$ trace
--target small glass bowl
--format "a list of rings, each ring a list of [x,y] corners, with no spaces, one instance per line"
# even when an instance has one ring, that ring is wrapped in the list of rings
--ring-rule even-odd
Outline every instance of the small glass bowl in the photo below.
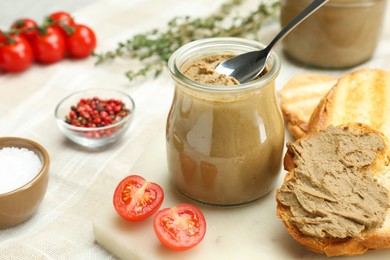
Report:
[[[69,95],[59,102],[55,109],[55,116],[58,126],[65,136],[74,142],[85,147],[92,148],[101,147],[114,142],[121,138],[125,133],[131,122],[134,114],[135,104],[132,98],[127,94],[119,90],[105,89],[87,89],[89,90],[80,91]],[[125,105],[125,106],[130,112],[119,121],[106,126],[96,127],[81,127],[72,125],[66,122],[66,117],[69,113],[72,106],[76,106],[80,99],[94,98],[95,97],[102,99],[110,99],[121,100]]]

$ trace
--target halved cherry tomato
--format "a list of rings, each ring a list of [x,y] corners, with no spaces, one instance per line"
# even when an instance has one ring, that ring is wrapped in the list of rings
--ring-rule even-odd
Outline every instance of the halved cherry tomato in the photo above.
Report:
[[[56,27],[49,26],[42,31],[38,34],[32,39],[31,44],[35,57],[37,61],[42,63],[47,64],[53,63],[63,59],[66,53],[66,47],[64,38],[60,31]]]
[[[9,35],[7,39],[0,45],[0,68],[5,71],[12,72],[19,72],[27,69],[32,64],[33,60],[33,53],[29,44],[25,39],[19,36],[15,35]]]
[[[20,31],[19,34],[20,35],[21,35],[30,42],[34,36],[35,35],[38,33],[37,26],[38,28],[38,24],[33,20],[28,18],[17,19],[11,26],[11,29],[15,29]]]
[[[159,240],[167,247],[174,250],[180,251],[189,249],[200,243],[206,233],[206,221],[204,216],[200,209],[191,204],[181,204],[171,208],[166,208],[158,211],[154,217],[154,230]]]
[[[47,19],[49,23],[53,24],[53,26],[60,30],[63,34],[65,36],[69,34],[68,32],[71,32],[68,30],[73,28],[76,24],[73,18],[69,13],[63,11],[59,11],[54,13],[53,13],[46,18]]]
[[[145,219],[150,216],[159,209],[162,203],[164,198],[164,194],[162,188],[158,184],[151,182],[146,181],[143,177],[136,175],[130,175],[122,180],[118,185],[114,192],[113,201],[114,207],[116,211],[120,216],[129,221],[139,221]]]
[[[70,55],[75,58],[86,58],[92,53],[96,46],[96,37],[93,31],[89,27],[80,24],[76,24],[72,33],[66,37],[66,45]]]

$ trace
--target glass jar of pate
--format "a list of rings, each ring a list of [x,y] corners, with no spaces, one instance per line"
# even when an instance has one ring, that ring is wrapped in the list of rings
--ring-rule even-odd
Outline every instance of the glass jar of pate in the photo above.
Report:
[[[216,205],[239,205],[255,200],[269,192],[273,187],[281,169],[281,162],[284,143],[284,127],[282,115],[276,100],[274,82],[280,71],[280,60],[276,54],[272,53],[267,64],[267,72],[259,78],[244,84],[233,86],[213,86],[192,80],[183,74],[183,69],[196,59],[213,55],[234,55],[264,48],[261,43],[239,38],[212,38],[195,41],[180,48],[172,55],[168,63],[171,75],[175,82],[175,92],[166,127],[166,137],[168,168],[171,179],[178,190],[191,198],[201,202]]]
[[[376,48],[380,35],[386,7],[386,0],[331,0],[319,9],[304,21],[287,36],[283,41],[283,48],[286,54],[294,60],[305,65],[310,65],[325,68],[348,68],[363,63],[371,58]],[[281,0],[281,7],[280,21],[282,28],[290,21],[302,10],[313,1],[311,0]]]

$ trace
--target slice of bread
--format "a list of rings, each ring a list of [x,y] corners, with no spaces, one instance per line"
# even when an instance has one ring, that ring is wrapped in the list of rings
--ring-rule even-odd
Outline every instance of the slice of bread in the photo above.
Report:
[[[354,122],[358,122],[369,125],[384,133],[390,139],[390,72],[378,69],[362,69],[357,71],[347,74],[339,79],[337,83],[323,98],[319,104],[315,109],[309,121],[309,132],[316,132],[325,128],[330,125],[339,125]]]
[[[304,74],[299,74],[290,79],[282,88],[280,92],[281,109],[287,122],[287,128],[294,138],[299,138],[308,132],[308,123],[312,113],[315,108],[332,86],[336,84],[337,79],[326,75],[303,73]]]
[[[355,123],[335,127],[331,125],[325,130],[307,135],[287,145],[288,149],[284,159],[284,167],[288,172],[281,187],[276,191],[277,211],[277,216],[282,219],[285,226],[294,239],[312,251],[330,256],[362,254],[371,249],[377,249],[390,248],[390,169],[389,165],[390,153],[388,139],[380,132],[366,125]]]

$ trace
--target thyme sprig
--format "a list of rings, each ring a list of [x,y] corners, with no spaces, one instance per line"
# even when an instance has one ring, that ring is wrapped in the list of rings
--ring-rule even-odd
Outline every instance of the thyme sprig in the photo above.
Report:
[[[246,0],[230,0],[222,5],[216,13],[204,18],[193,18],[189,16],[180,17],[176,17],[169,21],[166,30],[155,29],[136,35],[124,42],[118,43],[117,49],[101,53],[93,53],[97,58],[96,65],[97,65],[116,58],[127,56],[142,63],[142,68],[138,70],[129,70],[125,74],[130,80],[153,73],[156,78],[166,66],[168,60],[172,53],[184,44],[199,39],[213,37],[244,37],[256,39],[262,24],[267,19],[276,17],[278,9],[280,4],[278,0],[261,1],[256,9],[245,15],[238,15],[238,9]],[[232,17],[235,10],[237,15]]]

